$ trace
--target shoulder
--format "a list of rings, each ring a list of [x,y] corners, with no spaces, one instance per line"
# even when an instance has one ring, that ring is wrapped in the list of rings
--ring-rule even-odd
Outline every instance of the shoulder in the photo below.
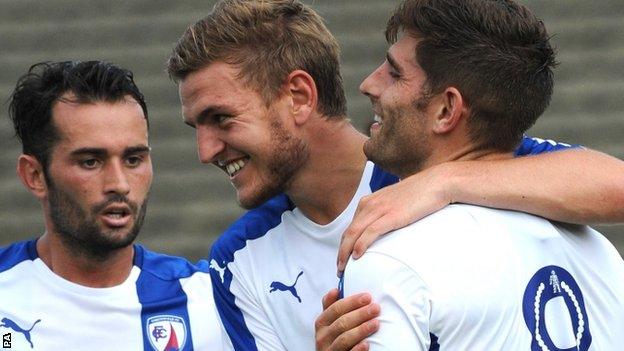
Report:
[[[36,240],[25,241],[17,242],[5,247],[0,248],[0,272],[6,271],[12,268],[20,263],[24,261],[36,259],[38,257],[36,251]]]
[[[155,252],[137,244],[135,246],[135,254],[134,265],[140,268],[142,275],[149,275],[156,279],[167,281],[172,281],[190,277],[196,273],[207,273],[207,267],[203,264],[196,265],[184,258]]]
[[[281,194],[264,203],[259,207],[249,211],[236,221],[216,240],[211,249],[210,258],[216,259],[219,262],[231,262],[235,252],[240,250],[246,246],[248,241],[260,238],[272,229],[278,226],[282,221],[282,214],[287,211],[291,210],[295,207],[285,194]]]
[[[492,229],[498,223],[504,223],[503,217],[515,213],[511,211],[505,211],[464,204],[452,204],[424,218],[405,227],[389,233],[371,245],[367,252],[375,252],[388,255],[411,262],[413,261],[424,262],[428,260],[437,260],[443,257],[453,257],[457,251],[461,252],[462,245],[474,245],[485,242],[489,243],[495,233]]]
[[[452,204],[403,228],[396,230],[393,234],[399,234],[395,237],[410,235],[416,231],[421,234],[446,233],[450,235],[456,229],[465,229],[473,226],[477,224],[479,214],[474,211],[480,207],[471,205],[459,204]]]

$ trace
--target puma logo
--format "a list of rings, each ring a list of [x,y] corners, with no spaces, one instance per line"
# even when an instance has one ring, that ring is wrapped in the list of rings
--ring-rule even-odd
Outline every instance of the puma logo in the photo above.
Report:
[[[29,330],[27,330],[22,328],[13,321],[7,318],[2,318],[0,326],[1,327],[12,329],[16,332],[19,333],[23,334],[26,339],[30,344],[32,349],[34,346],[31,340],[31,336],[30,333],[36,324],[40,322],[42,320],[40,319],[36,320]]]
[[[210,260],[210,264],[209,268],[212,269],[216,270],[219,274],[220,279],[223,284],[224,282],[224,275],[226,268],[226,266],[222,267],[221,268],[215,259]]]
[[[289,286],[277,281],[275,281],[270,284],[270,288],[271,288],[269,292],[271,293],[277,290],[282,291],[289,291],[299,302],[299,303],[303,302],[299,296],[295,287],[300,276],[304,274],[302,270],[298,275],[293,284]]]

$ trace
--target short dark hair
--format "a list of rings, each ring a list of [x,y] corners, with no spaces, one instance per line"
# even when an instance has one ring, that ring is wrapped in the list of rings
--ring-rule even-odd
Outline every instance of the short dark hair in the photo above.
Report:
[[[542,21],[535,17],[526,7],[509,0],[405,0],[390,18],[386,30],[386,39],[393,44],[402,32],[415,37],[418,41],[415,56],[416,61],[427,76],[425,90],[428,95],[434,95],[443,91],[447,86],[456,86],[472,111],[468,123],[471,139],[482,148],[493,148],[499,150],[510,151],[516,146],[525,131],[531,127],[550,103],[554,83],[552,69],[556,66],[555,53],[549,41],[549,36]]]
[[[280,88],[289,74],[296,69],[304,70],[312,76],[318,88],[318,111],[327,117],[346,117],[346,101],[342,78],[339,69],[339,47],[337,41],[325,26],[322,19],[313,9],[295,0],[222,0],[217,3],[211,13],[188,28],[175,46],[167,64],[167,71],[174,80],[184,80],[187,75],[203,68],[216,61],[220,61],[237,66],[241,71],[240,76],[248,82],[263,98],[267,105],[280,94]]]
[[[52,122],[52,110],[54,103],[58,101],[66,94],[71,93],[73,102],[82,103],[91,103],[100,101],[109,102],[117,102],[123,100],[128,95],[135,99],[142,108],[146,121],[148,117],[147,108],[143,94],[139,90],[134,81],[132,72],[103,61],[65,61],[61,62],[45,62],[34,64],[24,76],[20,77],[10,98],[9,114],[14,126],[16,135],[22,143],[22,153],[36,157],[43,167],[46,176],[51,151],[59,138],[58,132]]]

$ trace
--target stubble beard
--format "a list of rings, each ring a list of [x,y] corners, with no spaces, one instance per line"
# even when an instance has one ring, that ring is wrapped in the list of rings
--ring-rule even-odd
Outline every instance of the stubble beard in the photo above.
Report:
[[[85,209],[74,199],[68,194],[49,182],[49,200],[50,216],[55,229],[64,245],[75,255],[96,261],[104,261],[115,252],[132,244],[138,235],[144,222],[147,206],[147,197],[138,209],[136,204],[128,200],[125,196],[117,194],[112,195],[105,201],[95,205],[89,210]],[[98,226],[97,215],[110,204],[122,202],[128,205],[134,220],[132,226],[125,235],[119,234],[126,228],[116,229],[105,232]]]
[[[272,146],[266,164],[267,171],[262,182],[258,184],[258,188],[254,194],[246,198],[239,198],[239,202],[240,206],[246,209],[252,209],[261,205],[273,197],[286,191],[292,182],[296,174],[303,166],[307,161],[309,157],[309,151],[304,141],[296,137],[289,134],[278,120],[274,120],[271,124]]]
[[[424,111],[431,99],[427,96],[422,96],[411,103],[416,112],[409,114],[397,108],[385,108],[383,123],[379,131],[364,143],[364,152],[368,159],[372,161],[385,170],[402,178],[419,172],[424,169],[426,163],[432,154],[431,145],[425,133],[425,120]]]

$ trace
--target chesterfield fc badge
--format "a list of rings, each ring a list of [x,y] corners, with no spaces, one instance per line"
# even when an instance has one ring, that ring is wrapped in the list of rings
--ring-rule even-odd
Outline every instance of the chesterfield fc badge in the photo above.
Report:
[[[152,347],[157,351],[178,351],[183,349],[188,334],[185,321],[180,317],[169,315],[159,315],[149,318],[147,321],[147,333]]]

